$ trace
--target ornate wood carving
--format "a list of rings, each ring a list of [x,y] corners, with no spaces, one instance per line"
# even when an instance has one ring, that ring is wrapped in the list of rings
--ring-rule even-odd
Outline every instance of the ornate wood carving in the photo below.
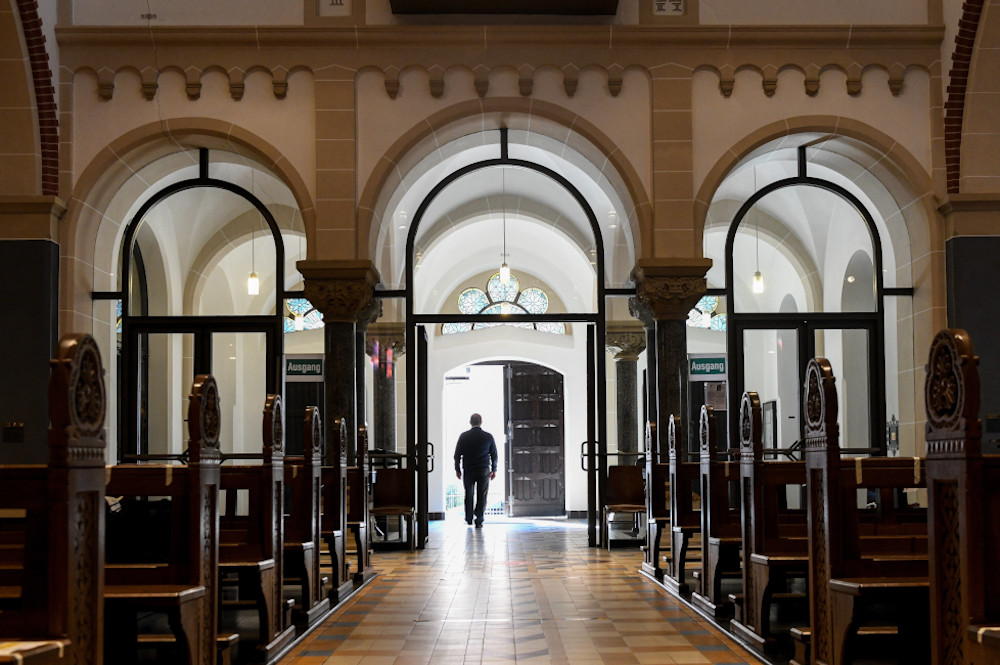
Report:
[[[811,518],[817,526],[810,528],[816,535],[810,554],[810,592],[816,595],[815,601],[811,603],[816,609],[816,617],[812,624],[816,658],[816,662],[829,662],[830,652],[830,630],[828,592],[825,582],[829,577],[826,536],[826,509],[824,501],[824,475],[822,470],[811,469],[809,483],[811,492],[810,501]],[[821,579],[824,583],[811,583]],[[810,366],[814,361],[810,361]]]
[[[269,394],[266,399],[264,412],[263,425],[264,460],[268,463],[276,454],[280,455],[283,449],[283,409],[280,394]]]
[[[104,464],[106,395],[101,357],[96,341],[88,334],[66,335],[61,339],[51,366],[49,393],[50,429],[49,440],[49,464],[53,466],[91,466]]]
[[[761,408],[759,396],[756,392],[745,392],[741,398],[740,411],[740,439],[741,459],[752,461],[762,455],[762,425]]]
[[[826,439],[839,437],[839,429],[837,424],[838,408],[835,380],[829,360],[822,358],[814,358],[808,363],[804,385],[804,393],[806,417],[806,445],[810,446],[810,437],[813,437],[813,443],[817,445],[825,445]]]
[[[966,662],[963,655],[965,636],[961,582],[961,558],[960,525],[958,494],[958,482],[936,482],[934,506],[937,522],[935,523],[936,561],[937,572],[940,577],[937,601],[941,607],[942,624],[941,628],[943,659],[942,665],[961,665]]]
[[[978,456],[981,449],[981,429],[978,417],[980,398],[980,388],[978,370],[978,357],[974,355],[972,344],[967,332],[960,329],[947,329],[939,332],[932,342],[926,369],[925,398],[927,445],[927,456],[954,454],[967,452]]]
[[[676,458],[678,453],[677,448],[677,443],[675,417],[671,413],[668,423],[668,457],[672,459]]]
[[[103,566],[103,556],[99,556],[99,545],[92,536],[100,529],[98,504],[103,504],[103,498],[99,492],[87,492],[77,496],[72,529],[72,553],[75,564],[73,588],[69,592],[69,604],[70,620],[74,623],[69,635],[74,643],[74,662],[80,665],[99,665],[92,660],[95,650],[94,641],[102,637],[95,634],[99,627],[96,623],[92,603],[94,599],[101,603],[97,577],[99,566]]]

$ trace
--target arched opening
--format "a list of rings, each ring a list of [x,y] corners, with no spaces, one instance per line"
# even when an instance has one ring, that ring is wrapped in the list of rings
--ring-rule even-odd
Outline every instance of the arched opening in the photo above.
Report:
[[[745,390],[759,391],[764,412],[766,444],[782,449],[801,446],[801,377],[807,359],[820,354],[833,363],[841,405],[841,430],[845,446],[862,453],[885,454],[885,418],[913,406],[899,403],[900,387],[913,380],[900,370],[900,349],[910,348],[908,317],[912,311],[908,236],[901,208],[892,208],[887,186],[869,174],[859,178],[856,160],[872,151],[861,142],[841,136],[801,134],[774,141],[750,153],[732,170],[714,197],[704,235],[705,254],[717,261],[709,274],[709,286],[724,294],[728,315],[727,347],[730,358],[729,405]]]
[[[97,243],[109,246],[113,290],[95,293],[95,312],[111,309],[115,324],[99,342],[113,349],[119,409],[112,434],[119,440],[119,460],[136,455],[178,456],[184,451],[183,418],[187,387],[196,373],[214,374],[224,400],[221,446],[225,454],[260,450],[260,411],[266,394],[280,391],[283,373],[281,360],[286,338],[297,334],[293,300],[302,281],[293,264],[305,255],[305,228],[292,194],[275,173],[238,152],[200,148],[166,153],[136,170],[112,196],[106,208],[122,220],[121,225],[102,224]],[[312,347],[322,354],[322,339],[314,335]]]
[[[604,466],[608,444],[603,325],[612,306],[604,300],[625,284],[635,260],[628,218],[632,211],[590,161],[568,144],[537,132],[499,129],[460,137],[436,148],[421,159],[404,159],[415,166],[402,175],[399,187],[379,197],[387,206],[376,215],[381,219],[375,256],[384,285],[406,287],[383,291],[382,326],[397,322],[407,331],[405,367],[396,373],[408,396],[405,409],[406,453],[418,470],[431,442],[438,452],[427,466],[425,514],[443,514],[447,485],[453,477],[452,462],[441,454],[453,446],[441,401],[448,372],[456,367],[508,359],[554,367],[565,377],[566,426],[558,446],[564,465],[566,496],[558,513],[596,518],[598,464],[585,470],[577,460],[581,444],[589,445]],[[512,280],[500,285],[500,267],[506,261]],[[624,298],[613,308],[632,321]],[[518,469],[502,470],[509,488],[511,475]]]

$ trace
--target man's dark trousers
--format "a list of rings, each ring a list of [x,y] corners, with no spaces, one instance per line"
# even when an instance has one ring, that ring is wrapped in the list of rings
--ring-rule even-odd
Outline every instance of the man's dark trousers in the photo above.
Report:
[[[463,480],[465,491],[465,514],[467,523],[472,523],[474,518],[477,525],[481,525],[483,522],[491,471],[487,466],[486,468],[466,470],[463,474]]]

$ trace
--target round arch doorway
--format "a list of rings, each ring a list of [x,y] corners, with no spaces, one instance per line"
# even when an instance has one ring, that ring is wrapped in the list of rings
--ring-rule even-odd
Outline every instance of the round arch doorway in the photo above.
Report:
[[[469,414],[476,412],[484,417],[483,429],[493,434],[497,444],[499,457],[497,478],[491,482],[487,515],[501,515],[511,517],[549,517],[566,515],[566,442],[564,376],[555,369],[531,362],[507,359],[465,365],[445,374],[442,393],[444,447],[447,461],[452,461],[458,435],[468,427]],[[464,492],[461,483],[453,476],[443,484],[446,515],[462,512]]]

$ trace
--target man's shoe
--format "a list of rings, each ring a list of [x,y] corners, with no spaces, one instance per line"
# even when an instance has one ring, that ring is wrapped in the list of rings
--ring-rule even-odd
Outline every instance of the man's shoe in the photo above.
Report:
[[[467,525],[472,525],[473,523],[473,521],[471,520],[466,520]]]
[[[475,528],[482,528],[482,522],[476,522],[475,524]]]

